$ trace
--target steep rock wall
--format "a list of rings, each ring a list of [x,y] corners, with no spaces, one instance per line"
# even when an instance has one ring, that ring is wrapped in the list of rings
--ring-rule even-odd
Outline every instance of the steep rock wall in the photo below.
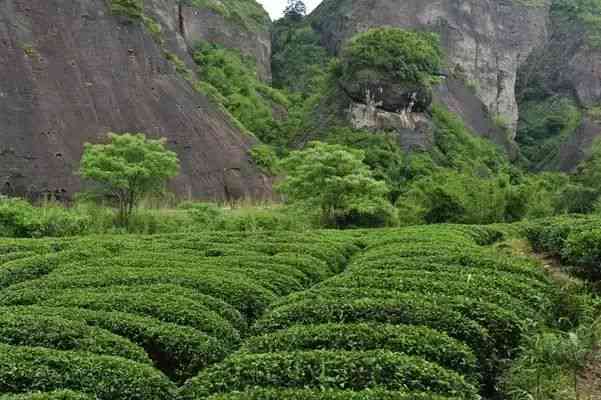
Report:
[[[248,27],[238,21],[228,18],[217,12],[208,8],[202,8],[187,6],[182,6],[180,11],[181,23],[181,33],[189,47],[193,47],[197,42],[202,41],[216,43],[228,48],[238,49],[243,54],[256,60],[258,76],[266,82],[271,82],[271,37],[268,25]],[[264,19],[268,20],[267,14]]]
[[[270,194],[270,183],[249,161],[248,150],[256,141],[236,129],[223,114],[176,72],[174,66],[166,59],[164,51],[141,25],[110,14],[106,2],[95,0],[2,0],[0,4],[0,141],[0,192],[35,197],[51,192],[67,199],[82,186],[76,174],[84,142],[100,142],[107,132],[144,132],[155,137],[166,137],[170,148],[179,154],[183,170],[174,183],[173,189],[181,196],[212,199],[222,199],[245,196],[262,197]],[[174,3],[166,0],[152,0],[160,6],[152,11],[163,14],[160,20],[169,50],[184,53],[183,40],[168,27]]]
[[[595,139],[601,135],[601,122],[596,118],[589,118],[587,109],[601,107],[601,46],[590,44],[585,27],[577,21],[564,17],[553,11],[549,23],[549,33],[548,40],[530,55],[519,71],[517,85],[517,94],[519,102],[542,102],[555,96],[570,98],[581,108],[583,116],[580,126],[569,136],[564,138],[555,154],[551,154],[539,168],[544,169],[559,169],[565,171],[571,171],[587,156],[588,150]]]
[[[531,6],[523,0],[353,0],[326,0],[311,16],[313,26],[321,33],[324,44],[334,53],[339,51],[343,43],[355,34],[376,26],[391,26],[416,29],[426,29],[440,33],[447,58],[449,73],[461,77],[471,85],[491,115],[499,114],[513,133],[519,116],[515,93],[515,85],[518,68],[527,58],[531,51],[545,41],[547,31],[548,3],[542,0],[538,6]]]

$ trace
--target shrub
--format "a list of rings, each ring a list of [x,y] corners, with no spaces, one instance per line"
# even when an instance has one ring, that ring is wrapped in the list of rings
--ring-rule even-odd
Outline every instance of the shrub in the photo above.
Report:
[[[36,303],[44,306],[65,307],[74,307],[102,311],[117,311],[152,317],[164,322],[168,322],[191,327],[220,339],[227,343],[235,343],[239,341],[239,333],[226,321],[216,313],[197,303],[186,298],[165,293],[158,296],[154,293],[149,293],[142,291],[135,292],[126,287],[122,290],[108,287],[99,292],[87,289],[79,290],[64,290],[54,293],[48,298]]]
[[[293,326],[287,329],[268,334],[252,337],[246,341],[240,351],[251,353],[261,353],[291,351],[322,350],[343,350],[347,351],[370,350],[386,350],[421,357],[429,361],[435,362],[444,367],[472,377],[477,376],[476,358],[471,350],[463,343],[451,338],[445,334],[423,326],[403,325],[393,325],[370,323],[348,324],[333,324],[307,325]]]
[[[107,355],[118,356],[142,363],[150,364],[151,362],[144,350],[125,339],[102,329],[91,327],[82,322],[69,320],[56,317],[47,317],[25,312],[20,308],[18,314],[4,311],[0,314],[0,343],[18,346],[44,347],[59,350],[83,351],[100,355]]]
[[[94,255],[102,256],[105,252],[101,249],[96,250],[81,250],[65,251],[17,259],[5,263],[0,270],[0,289],[29,280],[39,278],[50,273],[61,265],[61,263],[66,261],[75,262],[86,259]]]
[[[391,76],[400,81],[429,83],[432,75],[438,72],[441,60],[441,55],[438,43],[438,38],[432,34],[405,31],[397,28],[376,28],[355,36],[345,49],[342,56],[343,61],[342,78],[347,81],[356,79],[356,73],[364,69],[371,69]]]
[[[403,270],[381,271],[365,270],[361,272],[356,271],[334,277],[323,283],[320,287],[371,288],[392,290],[402,292],[411,291],[417,293],[443,295],[460,295],[478,298],[482,300],[504,306],[526,318],[534,318],[538,313],[551,307],[550,299],[544,295],[552,293],[553,287],[534,286],[520,282],[523,277],[516,274],[498,273],[494,271],[486,271],[482,273],[478,270],[468,271],[463,273],[455,267],[455,271],[438,271],[433,273],[418,269],[413,271]]]
[[[370,389],[359,391],[328,389],[321,390],[301,389],[256,389],[244,392],[238,392],[215,395],[208,398],[210,400],[453,400],[453,399],[429,393],[407,393],[403,391],[388,391],[381,389]]]
[[[11,346],[0,344],[0,391],[4,393],[38,390],[49,391],[59,389],[68,389],[95,394],[98,400],[117,400],[125,397],[131,400],[166,400],[174,398],[175,386],[163,375],[152,367],[120,358],[38,348]]]
[[[142,19],[143,15],[144,15],[143,0],[110,0],[111,10],[112,13],[125,16],[134,20]]]
[[[26,238],[33,238],[46,236],[72,236],[81,234],[86,232],[90,220],[86,217],[77,213],[68,210],[59,205],[47,204],[43,207],[34,207],[24,200],[4,198],[0,196],[0,236]]]
[[[465,381],[461,375],[419,358],[386,351],[368,351],[364,352],[346,351],[311,351],[307,352],[256,354],[241,354],[228,358],[223,362],[204,371],[185,385],[181,393],[183,399],[202,398],[209,395],[231,391],[242,391],[258,387],[307,388],[325,388],[334,389],[342,387],[357,390],[376,387],[391,390],[404,390],[427,391],[433,393],[470,399],[478,399],[477,390]]]
[[[163,284],[172,284],[190,288],[225,301],[232,305],[245,316],[250,319],[260,314],[276,297],[272,292],[262,287],[250,278],[230,272],[187,270],[182,270],[177,268],[137,269],[116,268],[113,270],[107,269],[100,271],[89,271],[82,275],[53,276],[43,279],[27,282],[0,293],[0,304],[32,304],[39,296],[42,290],[53,290],[71,288],[103,288],[113,286],[121,286]]]
[[[59,391],[47,392],[38,392],[19,394],[10,394],[0,395],[0,400],[94,400],[96,396],[71,391],[65,390],[57,390]]]
[[[465,342],[476,352],[482,355],[491,353],[489,333],[478,323],[453,310],[445,305],[441,305],[412,294],[398,294],[394,297],[374,296],[376,292],[372,290],[367,292],[344,290],[338,290],[320,299],[321,292],[315,297],[276,307],[256,322],[254,329],[256,333],[267,333],[299,324],[303,325],[327,323],[350,323],[373,322],[396,324],[423,325],[445,333],[454,338]]]
[[[562,251],[563,258],[569,263],[573,265],[582,266],[585,274],[596,279],[599,279],[601,271],[601,228],[586,230],[579,232],[575,232],[570,234],[565,242],[565,246]]]
[[[31,306],[27,307],[4,307],[1,311],[15,314],[22,313],[32,314],[52,318],[60,318],[72,321],[79,321],[88,325],[98,327],[128,339],[143,348],[152,359],[156,367],[176,381],[181,383],[186,379],[194,375],[201,369],[222,359],[230,348],[219,340],[189,327],[161,322],[155,319],[117,312],[107,312],[75,308]]]

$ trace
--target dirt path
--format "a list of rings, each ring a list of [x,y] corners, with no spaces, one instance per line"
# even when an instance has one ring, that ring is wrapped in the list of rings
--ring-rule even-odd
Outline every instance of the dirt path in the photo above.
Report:
[[[546,272],[560,287],[581,286],[583,283],[580,279],[573,277],[562,270],[560,260],[554,257],[545,254],[535,253],[527,242],[522,240],[518,240],[510,242],[510,247],[513,254],[520,256],[532,257],[538,260]],[[588,361],[586,366],[582,371],[578,379],[578,400],[601,400],[601,342],[597,348],[588,357]]]

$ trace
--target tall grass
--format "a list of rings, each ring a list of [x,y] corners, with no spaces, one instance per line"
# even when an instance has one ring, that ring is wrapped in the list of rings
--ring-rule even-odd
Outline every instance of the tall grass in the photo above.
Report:
[[[180,233],[216,230],[237,231],[290,230],[296,231],[309,229],[315,226],[307,212],[284,207],[275,203],[255,203],[246,200],[227,204],[186,202],[178,204],[174,199],[147,199],[137,208],[127,227],[120,227],[117,223],[117,212],[109,206],[95,202],[82,200],[68,206],[54,202],[45,202],[34,206],[21,199],[0,198],[0,237],[23,237],[70,236],[92,234],[132,233],[141,234]]]

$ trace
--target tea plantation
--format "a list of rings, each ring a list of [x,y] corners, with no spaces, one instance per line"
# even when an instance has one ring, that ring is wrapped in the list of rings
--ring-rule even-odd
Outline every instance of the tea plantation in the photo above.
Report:
[[[564,308],[558,290],[536,262],[497,251],[492,245],[504,235],[492,227],[441,225],[388,230],[238,233],[217,233],[147,236],[109,236],[32,240],[0,239],[0,400],[198,400],[411,400],[480,399],[494,393],[503,370],[518,356],[521,344],[534,325],[554,324]],[[548,223],[524,229],[538,246],[552,246],[547,234],[539,233]],[[576,258],[589,257],[576,252],[576,241],[588,233],[559,240]]]

